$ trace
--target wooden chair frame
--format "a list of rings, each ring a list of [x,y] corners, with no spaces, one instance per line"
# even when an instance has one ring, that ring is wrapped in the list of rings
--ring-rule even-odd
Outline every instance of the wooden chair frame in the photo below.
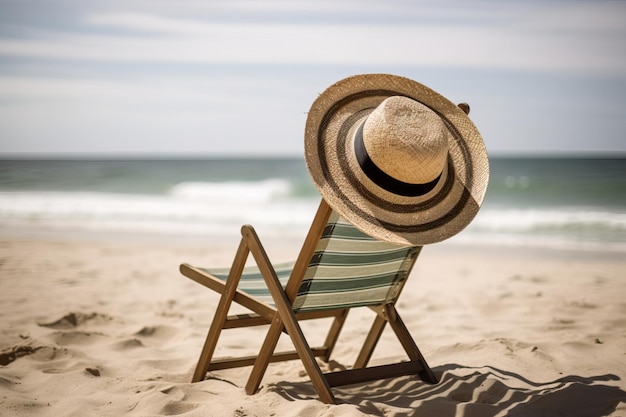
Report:
[[[255,393],[270,362],[300,359],[322,401],[326,403],[336,403],[331,387],[353,384],[392,377],[415,374],[428,383],[438,383],[437,379],[426,362],[393,304],[388,304],[371,307],[377,314],[352,369],[323,373],[315,358],[319,357],[328,362],[350,308],[311,312],[295,313],[291,306],[332,210],[326,202],[322,200],[285,289],[280,282],[265,250],[253,227],[245,224],[241,229],[242,237],[227,279],[224,281],[188,264],[181,264],[180,269],[183,275],[221,294],[220,299],[191,382],[202,381],[208,371],[253,365],[245,389],[248,394]],[[222,330],[259,325],[269,325],[269,329],[258,355],[234,358],[212,359]],[[389,324],[409,357],[409,361],[385,365],[366,367],[387,323]],[[248,257],[251,253],[272,296],[275,307],[260,301],[237,288]],[[323,346],[311,348],[307,342],[298,321],[334,317]],[[296,350],[285,352],[274,352],[280,336],[284,331],[289,335]],[[254,312],[251,314],[228,315],[230,307],[233,301]]]

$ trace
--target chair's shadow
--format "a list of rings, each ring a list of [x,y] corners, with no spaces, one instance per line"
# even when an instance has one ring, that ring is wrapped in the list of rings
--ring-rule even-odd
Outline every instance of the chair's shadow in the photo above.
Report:
[[[487,366],[477,368],[454,364],[449,364],[432,369],[441,381],[435,385],[430,385],[410,376],[333,389],[338,402],[357,404],[361,411],[371,415],[383,415],[380,404],[394,408],[395,415],[418,416],[453,416],[457,415],[489,417],[502,416],[573,416],[596,417],[609,415],[616,410],[620,403],[626,403],[626,392],[613,385],[608,385],[602,382],[621,380],[618,376],[610,374],[592,377],[568,376],[549,382],[534,382],[514,373]],[[318,398],[310,383],[295,383],[282,382],[266,387],[291,400]]]

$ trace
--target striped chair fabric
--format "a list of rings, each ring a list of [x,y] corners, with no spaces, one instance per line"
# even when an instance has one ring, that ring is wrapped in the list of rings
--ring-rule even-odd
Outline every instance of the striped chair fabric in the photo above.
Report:
[[[403,246],[381,241],[364,234],[339,216],[333,210],[304,276],[303,280],[293,304],[294,312],[300,312],[346,308],[358,306],[379,305],[395,301],[409,273],[414,260],[422,247]],[[270,305],[275,305],[257,266],[246,267],[239,283],[238,289]],[[289,279],[294,263],[283,263],[274,265],[277,276],[284,287]],[[205,269],[205,271],[224,281],[228,275],[228,269]]]

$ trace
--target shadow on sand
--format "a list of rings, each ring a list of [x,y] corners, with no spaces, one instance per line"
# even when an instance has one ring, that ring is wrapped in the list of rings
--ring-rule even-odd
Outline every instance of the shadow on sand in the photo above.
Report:
[[[614,385],[605,384],[610,381],[620,381],[619,376],[610,374],[591,377],[567,376],[548,382],[534,382],[514,373],[487,366],[481,367],[468,367],[456,364],[448,364],[433,369],[441,381],[435,385],[428,385],[413,377],[404,377],[333,389],[339,403],[357,404],[361,412],[372,415],[383,415],[382,403],[386,412],[398,416],[463,416],[467,417],[526,416],[540,417],[559,416],[599,417],[611,414],[622,403],[626,403],[626,392]],[[267,388],[278,392],[288,399],[318,398],[310,383],[286,383],[282,382]]]

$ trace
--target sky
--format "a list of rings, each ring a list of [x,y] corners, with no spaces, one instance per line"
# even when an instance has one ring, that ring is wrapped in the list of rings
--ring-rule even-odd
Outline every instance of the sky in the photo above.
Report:
[[[626,1],[513,0],[503,1],[449,0],[445,1],[387,0],[312,0],[308,1],[240,0],[0,0],[0,156],[141,156],[178,157],[241,156],[302,156],[306,114],[317,95],[339,79],[361,73],[387,73],[410,77],[454,101],[471,103],[470,115],[484,139],[490,155],[626,154]]]

